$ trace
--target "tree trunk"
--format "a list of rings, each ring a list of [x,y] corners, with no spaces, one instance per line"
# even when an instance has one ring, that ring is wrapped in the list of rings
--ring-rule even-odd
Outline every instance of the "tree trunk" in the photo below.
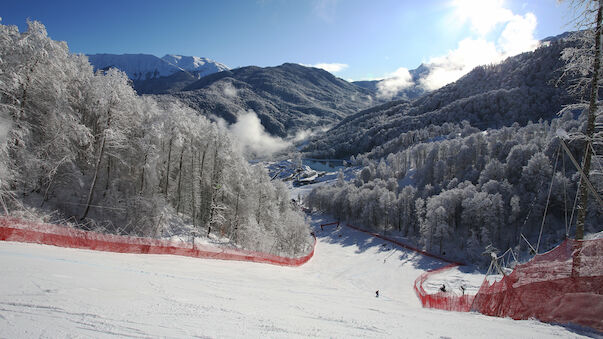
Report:
[[[213,221],[216,208],[215,207],[215,203],[217,192],[219,189],[218,176],[219,178],[220,167],[217,156],[218,154],[218,146],[216,142],[214,154],[212,173],[212,176],[210,184],[211,185],[210,190],[211,195],[209,200],[210,202],[210,206],[209,213],[210,211],[208,222],[210,228]]]
[[[200,226],[204,224],[205,220],[205,213],[204,207],[205,201],[203,195],[202,196],[203,190],[203,178],[204,166],[207,148],[207,144],[202,153],[200,164],[199,179],[200,192],[201,194],[199,204],[199,211],[198,216],[200,220]]]
[[[235,242],[236,240],[236,234],[238,227],[238,213],[239,205],[240,193],[241,192],[237,191],[236,205],[235,206],[234,221],[235,222],[231,223],[231,239],[232,237]]]
[[[44,203],[48,200],[49,191],[54,180],[54,176],[53,175],[50,179],[45,191],[43,199],[41,204],[40,207],[43,207]]]
[[[191,187],[191,215],[193,223],[193,226],[195,226],[196,212],[195,190],[194,169],[194,164],[195,154],[192,147],[191,148],[191,179],[190,183]]]
[[[590,99],[586,134],[587,138],[586,143],[586,148],[582,168],[587,179],[588,179],[591,165],[592,154],[591,149],[592,139],[594,135],[595,119],[595,115],[597,110],[599,73],[601,53],[601,23],[602,19],[603,0],[599,0],[599,6],[597,14],[597,19],[595,35],[595,54],[593,76],[591,80]],[[576,228],[576,239],[579,240],[583,239],[584,233],[584,225],[586,217],[588,197],[589,192],[584,178],[581,175],[579,190],[580,195]]]
[[[176,208],[178,213],[180,212],[181,198],[181,191],[182,171],[183,156],[184,150],[184,144],[181,149],[181,152],[179,162],[178,184],[177,191],[177,203]]]
[[[166,179],[164,187],[164,192],[166,200],[167,202],[168,196],[169,180],[170,172],[171,152],[172,150],[173,136],[171,136],[169,143],[167,166]]]
[[[259,225],[261,216],[262,200],[262,189],[261,187],[262,183],[260,182],[259,192],[258,197],[258,207],[256,213],[256,221]]]
[[[39,60],[35,59],[37,60],[30,66],[28,71],[25,76],[26,80],[24,84],[22,84],[22,98],[20,104],[19,115],[18,119],[22,119],[25,113],[25,110],[26,104],[28,100],[28,92],[27,94],[30,84],[31,86],[31,75],[34,72]]]
[[[440,236],[439,243],[439,253],[442,254],[442,244],[443,236]]]
[[[103,193],[103,197],[105,197],[109,188],[110,181],[111,165],[111,157],[108,157],[107,164],[107,178],[105,188]]]
[[[89,211],[98,177],[98,174],[104,153],[106,137],[106,131],[110,128],[111,118],[111,110],[108,111],[108,116],[106,128],[103,130],[103,134],[95,168],[93,179],[88,196],[86,204],[86,208],[80,220],[82,220],[86,218]]]
[[[144,163],[142,168],[141,177],[141,183],[139,195],[142,195],[144,190],[145,178],[145,169],[147,162],[148,157],[148,153],[145,153]]]

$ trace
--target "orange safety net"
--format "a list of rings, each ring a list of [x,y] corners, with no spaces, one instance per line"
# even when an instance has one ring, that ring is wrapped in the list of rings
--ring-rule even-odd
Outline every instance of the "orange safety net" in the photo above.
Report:
[[[338,229],[339,225],[339,222],[330,222],[332,223],[320,224],[321,231],[322,230],[324,230],[324,227],[327,226],[337,226]]]
[[[200,258],[257,262],[285,266],[299,266],[307,262],[313,257],[316,245],[315,237],[312,251],[306,256],[295,258],[283,257],[265,253],[229,248],[222,248],[205,245],[191,244],[186,242],[105,234],[49,224],[29,222],[15,218],[1,217],[0,222],[0,240],[43,244],[64,247],[123,253],[152,254],[168,254]]]
[[[603,332],[603,239],[581,241],[567,240],[551,251],[536,256],[528,262],[517,266],[511,274],[492,284],[485,280],[473,302],[471,309],[487,315],[517,319],[535,318],[542,321],[563,324],[572,323],[590,327]]]
[[[422,274],[415,280],[414,287],[415,292],[420,300],[423,307],[450,311],[465,312],[470,311],[474,296],[475,295],[457,295],[449,291],[444,293],[440,291],[434,294],[430,294],[425,291],[423,287],[424,282],[432,275],[443,272],[444,271],[459,266],[457,263],[453,263],[446,266],[433,270],[428,271]]]
[[[346,226],[352,229],[368,234],[372,236],[386,241],[394,244],[401,247],[423,255],[429,257],[437,259],[447,263],[455,264],[457,266],[463,265],[463,264],[456,262],[450,260],[441,256],[436,255],[428,252],[409,245],[397,240],[379,234],[374,232],[368,231],[359,227],[350,224],[346,224]]]
[[[415,280],[414,289],[423,307],[452,311],[469,312],[474,295],[457,295],[451,292],[439,292],[432,294],[425,291],[423,287],[424,282],[432,275],[436,274],[457,266],[462,266],[463,264],[455,262],[443,257],[428,252],[394,239],[381,235],[377,233],[368,231],[353,225],[346,224],[346,226],[353,229],[370,235],[389,242],[406,249],[420,254],[449,264],[437,269],[428,271],[422,274]]]

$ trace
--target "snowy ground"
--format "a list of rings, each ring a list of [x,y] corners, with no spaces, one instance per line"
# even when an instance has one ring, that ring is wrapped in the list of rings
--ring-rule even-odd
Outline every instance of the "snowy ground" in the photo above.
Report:
[[[424,270],[439,267],[442,263],[401,249],[385,249],[382,241],[353,230],[329,228],[321,232],[317,226],[322,220],[314,219],[318,240],[315,257],[302,267],[292,268],[241,262],[207,260],[165,255],[120,254],[20,243],[0,242],[0,338],[65,337],[312,337],[486,338],[521,338],[578,337],[582,336],[568,328],[536,322],[494,318],[472,313],[460,313],[423,309],[412,289],[413,282]],[[375,298],[377,288],[382,296]]]
[[[467,267],[455,267],[432,275],[423,283],[424,290],[430,294],[439,292],[442,285],[445,285],[447,293],[452,293],[456,295],[470,294],[475,295],[478,291],[483,281],[485,276],[477,272],[468,271]],[[464,289],[464,293],[461,287],[461,285]]]
[[[352,180],[360,169],[359,167],[352,167],[336,166],[332,164],[337,164],[344,162],[340,160],[330,160],[334,162],[328,162],[324,163],[317,160],[307,159],[303,159],[303,166],[300,172],[296,172],[294,162],[290,159],[276,162],[263,162],[263,165],[268,169],[270,177],[275,176],[285,182],[289,188],[291,199],[299,200],[300,198],[303,201],[306,195],[310,193],[315,187],[326,185],[332,185],[337,179],[339,169],[344,172],[344,179],[347,181]],[[312,183],[305,185],[298,185],[293,178],[299,178],[303,181]]]

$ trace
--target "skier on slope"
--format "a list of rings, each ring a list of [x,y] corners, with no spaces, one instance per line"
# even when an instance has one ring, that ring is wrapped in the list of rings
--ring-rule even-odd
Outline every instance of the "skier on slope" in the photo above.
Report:
[[[379,290],[376,290],[375,294],[376,292],[376,298],[380,297],[379,296]]]

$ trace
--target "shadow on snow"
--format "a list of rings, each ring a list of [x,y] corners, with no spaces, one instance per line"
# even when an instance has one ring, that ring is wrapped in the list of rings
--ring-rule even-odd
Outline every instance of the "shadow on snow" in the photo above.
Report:
[[[311,220],[312,229],[318,240],[332,244],[337,244],[344,247],[356,246],[356,253],[362,253],[372,248],[377,248],[378,253],[392,253],[385,256],[384,261],[389,261],[397,258],[403,264],[410,262],[415,268],[423,270],[429,270],[439,268],[448,264],[435,258],[428,257],[397,245],[385,240],[377,238],[369,234],[365,233],[346,227],[343,222],[339,225],[334,225],[324,226],[322,230],[320,225],[331,222],[330,220],[320,216],[312,215]]]

